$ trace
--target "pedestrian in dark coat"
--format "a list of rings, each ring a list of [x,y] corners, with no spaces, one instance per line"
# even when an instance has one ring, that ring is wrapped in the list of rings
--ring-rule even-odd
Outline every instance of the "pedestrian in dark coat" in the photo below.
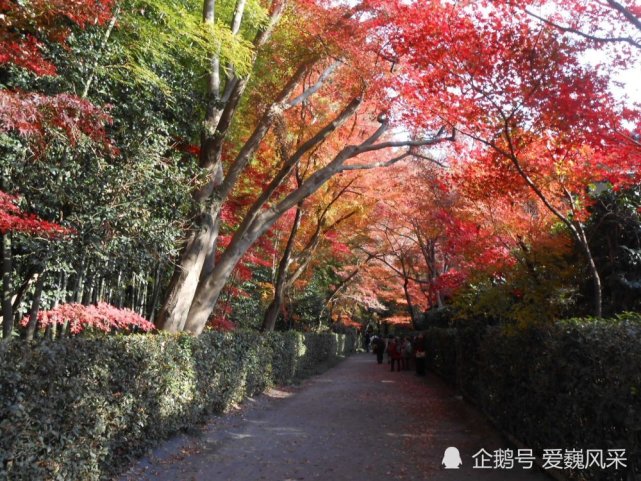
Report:
[[[385,341],[379,336],[375,336],[372,342],[373,348],[374,351],[377,357],[377,360],[378,364],[382,364],[385,350]]]

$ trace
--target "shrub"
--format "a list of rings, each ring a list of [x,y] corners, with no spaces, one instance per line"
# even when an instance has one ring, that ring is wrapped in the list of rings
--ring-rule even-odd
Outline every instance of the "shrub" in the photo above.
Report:
[[[613,480],[636,479],[631,473],[641,474],[641,341],[641,316],[626,315],[611,320],[574,319],[550,325],[517,330],[494,327],[486,330],[428,330],[426,334],[433,351],[428,351],[428,358],[437,371],[453,384],[458,385],[467,397],[478,405],[501,428],[535,450],[551,448],[584,449],[625,449],[630,473],[620,470],[598,470],[567,472],[575,479]]]
[[[456,382],[456,358],[457,354],[456,347],[456,329],[430,328],[424,332],[425,338],[425,345],[427,356],[427,366],[449,381]]]
[[[327,334],[272,333],[266,336],[253,332],[208,332],[197,338],[183,335],[138,335],[85,338],[80,337],[52,342],[43,340],[28,349],[24,343],[14,342],[0,346],[0,480],[89,480],[108,479],[131,460],[162,439],[203,421],[205,414],[223,412],[234,403],[262,391],[267,385],[287,383],[314,373],[354,351],[356,337]]]
[[[131,332],[135,330],[139,332],[149,332],[155,329],[154,325],[132,310],[125,308],[118,308],[104,302],[100,302],[95,305],[84,305],[77,303],[63,304],[53,309],[45,311],[40,310],[37,317],[38,327],[42,329],[49,327],[64,326],[68,323],[69,333],[73,335],[79,334],[86,330],[102,331],[107,333],[116,330],[123,332]],[[25,316],[20,322],[20,326],[27,327],[29,320],[29,316]]]

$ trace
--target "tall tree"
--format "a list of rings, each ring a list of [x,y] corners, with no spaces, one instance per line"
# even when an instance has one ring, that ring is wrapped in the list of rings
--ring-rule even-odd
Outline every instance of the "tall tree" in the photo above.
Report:
[[[332,243],[332,239],[336,239],[340,230],[347,224],[351,226],[354,234],[354,224],[348,224],[349,219],[354,219],[364,206],[358,206],[346,200],[354,193],[353,186],[357,179],[353,178],[343,185],[337,181],[328,183],[322,194],[323,200],[310,198],[311,207],[307,207],[305,203],[297,205],[294,218],[285,241],[285,246],[275,273],[273,298],[266,311],[263,321],[262,330],[267,332],[273,330],[286,294],[292,287],[305,273],[312,261],[318,262],[319,248],[323,244],[330,244],[329,254],[337,258],[336,246],[344,246],[346,244]]]
[[[416,22],[399,37],[402,41],[396,44],[400,54],[408,56],[421,67],[425,96],[435,91],[435,81],[439,86],[448,85],[448,93],[434,97],[434,109],[460,131],[488,148],[487,167],[515,171],[549,211],[559,219],[584,253],[587,266],[593,279],[594,313],[601,316],[601,280],[584,230],[585,205],[589,204],[585,188],[589,183],[605,180],[624,183],[630,179],[625,173],[636,170],[633,157],[615,160],[608,153],[626,140],[622,126],[623,110],[608,91],[608,82],[580,60],[586,46],[564,37],[554,28],[527,20],[523,12],[498,4],[486,10],[478,7],[453,8],[443,5],[440,12],[430,12],[424,23]],[[448,29],[445,25],[457,23],[458,29]],[[442,28],[434,29],[434,22],[439,22]]]
[[[380,71],[374,65],[382,53],[375,43],[355,58],[345,42],[349,34],[365,39],[367,35],[366,22],[360,21],[372,12],[364,12],[361,7],[319,7],[301,2],[293,4],[298,16],[314,15],[324,19],[316,28],[325,29],[323,41],[305,47],[306,53],[289,67],[294,72],[276,94],[268,95],[264,109],[249,134],[225,169],[223,163],[225,143],[233,117],[249,82],[250,76],[227,79],[228,95],[223,95],[223,108],[210,111],[201,143],[201,166],[211,172],[209,180],[193,194],[202,211],[185,246],[157,325],[166,330],[186,330],[198,335],[205,326],[225,285],[239,261],[251,247],[282,215],[315,192],[331,177],[345,171],[368,169],[392,164],[410,155],[415,148],[439,143],[450,138],[444,131],[418,139],[393,141],[383,139],[390,129],[391,121],[375,103],[382,87],[373,82]],[[216,258],[216,241],[221,210],[253,157],[268,140],[268,135],[275,121],[294,109],[305,109],[316,98],[327,94],[329,78],[344,89],[340,92],[329,90],[335,97],[329,109],[322,113],[323,124],[317,121],[306,126],[305,140],[287,152],[280,152],[278,166],[271,177],[265,181],[263,192],[247,211],[224,251]],[[270,20],[257,34],[254,41],[255,61],[267,61],[259,55],[269,54],[268,43],[287,6],[284,1],[271,4]],[[285,194],[280,190],[300,162],[320,151],[325,153],[316,170],[308,172],[302,183]],[[379,126],[369,132],[348,130],[345,124],[358,113],[379,118]],[[378,160],[366,163],[348,163],[350,159],[384,150],[404,148],[405,152],[394,152],[384,161]],[[210,74],[210,94],[215,96],[217,90],[215,59]],[[204,21],[208,21],[213,3],[206,3]],[[313,80],[309,84],[301,83],[311,74]],[[369,68],[356,71],[356,65]],[[326,142],[330,136],[339,141]],[[269,44],[277,52],[278,44]],[[361,129],[368,127],[361,122]]]

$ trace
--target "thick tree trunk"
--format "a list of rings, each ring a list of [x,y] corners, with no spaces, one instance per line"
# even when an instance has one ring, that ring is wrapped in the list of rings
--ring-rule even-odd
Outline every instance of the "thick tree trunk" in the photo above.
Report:
[[[210,61],[210,71],[208,76],[206,110],[201,141],[200,167],[209,171],[210,178],[207,184],[193,193],[193,198],[197,209],[202,209],[191,228],[175,268],[161,308],[157,316],[156,325],[158,329],[176,332],[183,330],[205,263],[208,270],[212,271],[216,253],[215,244],[217,236],[217,221],[222,200],[209,199],[213,191],[222,182],[224,174],[221,163],[223,141],[237,108],[238,102],[247,85],[247,78],[239,79],[234,76],[228,79],[223,96],[221,96],[220,59],[216,50]],[[205,24],[214,23],[216,19],[216,0],[203,0],[203,20]],[[232,28],[234,34],[238,32],[246,3],[241,0],[236,5]],[[269,27],[259,33],[254,43],[257,49],[267,40],[271,31]]]
[[[262,331],[267,332],[273,331],[277,320],[284,297],[285,289],[287,281],[287,273],[291,260],[297,234],[300,226],[302,214],[302,206],[298,204],[295,217],[285,249],[279,265],[274,286],[274,298],[267,309],[263,320]]]
[[[10,339],[13,331],[13,311],[11,299],[12,295],[11,276],[12,271],[11,248],[10,232],[0,235],[0,252],[2,283],[2,299],[3,337],[4,341]]]
[[[230,277],[236,265],[248,248],[243,249],[234,249],[230,252],[229,248],[225,253],[227,256],[217,264],[211,275],[196,286],[196,291],[192,302],[186,317],[186,321],[184,325],[184,330],[198,336],[202,332],[206,325],[222,291]]]
[[[207,214],[197,230],[192,231],[190,237],[182,250],[180,258],[169,285],[165,300],[158,314],[156,325],[158,329],[173,332],[178,332],[183,330],[200,280],[202,271],[210,251],[210,246],[214,245],[217,235],[217,222],[218,208],[213,206],[212,210]]]
[[[275,206],[265,210],[263,208],[271,196],[289,176],[302,156],[343,124],[356,112],[362,101],[360,97],[351,101],[337,116],[334,121],[329,123],[313,137],[302,145],[284,164],[246,215],[220,260],[211,273],[198,284],[184,329],[195,335],[199,335],[204,328],[228,279],[239,261],[256,240],[270,228],[284,213],[317,191],[329,178],[340,172],[344,161],[359,154],[358,147],[349,146],[339,152],[329,164],[313,174],[297,189],[288,195]],[[374,136],[362,144],[370,146],[375,137]],[[385,131],[379,128],[380,135]]]
[[[241,150],[238,157],[225,177],[220,161],[222,145],[219,137],[224,135],[226,128],[214,136],[202,138],[200,167],[211,169],[211,178],[207,185],[194,193],[194,201],[200,205],[210,202],[209,211],[200,215],[184,247],[174,273],[156,324],[159,329],[175,332],[183,330],[198,286],[213,273],[215,267],[216,241],[218,236],[219,216],[222,203],[231,191],[242,171],[257,149],[273,122],[277,103],[264,115],[250,138]],[[297,84],[305,69],[300,69],[283,90],[279,98],[284,101]],[[214,110],[208,114],[205,125],[220,122],[220,112]],[[243,94],[241,90],[237,95]]]
[[[162,307],[155,325],[160,329],[174,332],[184,330],[191,306],[200,281],[213,272],[216,253],[217,223],[220,207],[235,184],[236,179],[259,145],[273,120],[270,116],[265,117],[242,150],[239,159],[233,163],[223,186],[224,174],[221,161],[223,143],[249,81],[249,76],[238,78],[231,72],[221,96],[220,61],[217,54],[213,54],[208,78],[206,112],[203,128],[199,166],[209,172],[210,181],[193,194],[194,202],[200,209],[210,209],[197,218],[187,239],[175,269]],[[256,60],[259,50],[269,39],[285,8],[286,1],[277,1],[272,3],[269,22],[258,32],[254,40],[254,51],[252,63]],[[238,0],[233,17],[231,28],[234,35],[239,32],[246,4],[245,0]],[[203,5],[203,23],[213,23],[215,19],[215,0],[204,0]],[[220,187],[223,192],[213,192]],[[221,291],[217,290],[216,299]]]
[[[38,315],[40,307],[41,297],[46,276],[44,272],[40,272],[37,279],[33,298],[29,316],[29,321],[27,327],[25,338],[28,341],[33,341],[37,327]]]

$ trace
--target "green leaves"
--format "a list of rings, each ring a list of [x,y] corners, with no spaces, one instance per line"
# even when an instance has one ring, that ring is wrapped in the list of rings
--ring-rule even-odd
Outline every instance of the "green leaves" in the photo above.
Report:
[[[253,49],[250,39],[256,29],[260,28],[267,20],[267,13],[256,0],[248,1],[244,17],[243,29],[235,36],[230,27],[234,12],[235,2],[228,0],[217,2],[216,22],[204,24],[202,17],[202,0],[126,0],[122,5],[118,29],[115,34],[124,48],[121,53],[123,59],[112,72],[121,81],[132,85],[143,84],[154,86],[162,91],[167,97],[172,98],[173,87],[164,75],[168,70],[184,68],[199,72],[203,79],[213,56],[218,56],[222,67],[228,72],[232,69],[241,76],[249,74],[252,64]]]

